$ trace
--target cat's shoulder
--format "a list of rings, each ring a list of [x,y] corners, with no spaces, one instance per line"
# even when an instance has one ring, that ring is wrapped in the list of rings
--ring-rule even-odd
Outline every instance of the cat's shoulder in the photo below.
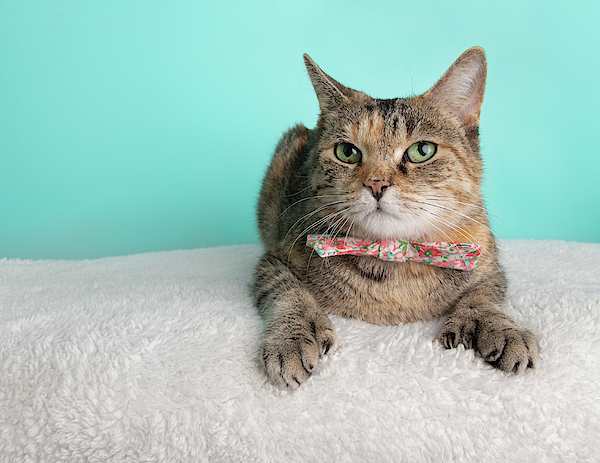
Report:
[[[311,135],[311,130],[307,129],[304,125],[298,124],[285,132],[282,136],[277,145],[274,153],[266,176],[267,180],[273,179],[276,183],[272,186],[280,185],[283,179],[287,178],[294,165],[302,164],[303,153],[306,153]]]
[[[298,124],[289,129],[283,134],[278,143],[275,152],[275,156],[289,157],[302,151],[308,142],[310,137],[311,130],[310,130],[302,124]]]

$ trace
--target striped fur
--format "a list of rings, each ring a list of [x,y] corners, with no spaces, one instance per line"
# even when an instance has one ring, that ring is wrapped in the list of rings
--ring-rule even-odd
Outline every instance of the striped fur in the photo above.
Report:
[[[281,387],[295,388],[310,376],[320,356],[335,348],[338,340],[326,313],[358,318],[376,324],[399,324],[447,315],[448,320],[438,339],[448,349],[462,344],[477,351],[491,364],[505,371],[522,371],[538,362],[538,344],[533,334],[520,328],[501,311],[506,289],[505,277],[497,262],[497,250],[480,192],[482,165],[479,150],[478,126],[486,79],[486,59],[482,48],[471,48],[457,60],[431,90],[422,95],[403,99],[379,100],[343,86],[323,72],[306,54],[305,62],[322,110],[315,130],[299,125],[285,133],[278,145],[263,182],[258,207],[258,227],[266,252],[256,269],[252,290],[258,308],[265,321],[265,337],[261,345],[261,358],[270,380]],[[410,263],[390,263],[370,257],[342,256],[320,259],[305,245],[307,233],[346,234],[375,240],[384,238],[437,240],[479,243],[484,251],[476,270],[466,272]],[[407,159],[407,147],[422,140],[437,144],[437,152],[430,160],[417,164]],[[339,143],[351,143],[362,151],[362,159],[354,165],[339,161],[334,152]],[[372,185],[385,185],[375,194]]]

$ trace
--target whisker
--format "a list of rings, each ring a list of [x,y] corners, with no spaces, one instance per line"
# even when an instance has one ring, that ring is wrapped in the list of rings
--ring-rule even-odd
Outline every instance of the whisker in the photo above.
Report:
[[[293,242],[291,244],[288,249],[288,264],[289,266],[289,261],[291,257],[291,253],[295,244],[299,239],[308,234],[310,234],[313,229],[317,229],[323,224],[334,217],[342,213],[343,211],[339,212],[335,212],[328,215],[324,217],[313,223],[300,232]]]
[[[440,233],[446,237],[448,242],[452,241],[451,237],[443,230],[432,222],[431,220],[425,219],[429,225],[437,229]],[[435,214],[422,207],[417,207],[417,209],[430,214],[432,215],[438,220],[442,221],[442,219]],[[450,224],[446,223],[444,224],[448,225]],[[451,226],[448,228],[452,228]]]
[[[296,201],[289,206],[283,211],[279,214],[275,221],[279,220],[288,210],[302,202],[305,201],[313,199],[322,198],[333,196],[337,196],[342,197],[344,196],[341,194],[330,194],[328,195],[324,195],[310,196]]]
[[[298,219],[288,230],[288,231],[281,242],[285,242],[289,234],[299,223],[304,222],[314,215],[330,207],[345,202],[340,200],[341,201],[335,201],[331,203],[321,206],[313,211],[306,214]]]
[[[469,216],[449,207],[437,204],[424,201],[419,201],[420,203],[435,207],[452,212],[458,215],[478,224],[485,228],[497,238],[499,238],[497,234],[487,225]]]
[[[521,238],[517,231],[507,222],[501,217],[486,207],[481,205],[469,202],[460,201],[453,199],[455,203],[469,206],[477,208],[483,210],[489,214],[492,215],[498,219],[512,231],[516,235],[518,239],[522,239]],[[430,196],[424,199],[430,199],[434,200],[441,199],[446,199],[441,196]]]
[[[325,216],[311,224],[299,233],[288,249],[288,263],[291,256],[291,252],[294,246],[299,239],[305,235],[312,229],[318,229],[322,224],[326,223],[335,217],[347,211],[350,208],[348,207],[342,210],[333,212]],[[342,202],[340,201],[323,207],[327,207]],[[313,216],[315,212],[311,213]],[[289,235],[291,228],[288,232]]]
[[[452,230],[462,233],[469,237],[473,243],[478,244],[481,248],[482,252],[490,258],[498,270],[501,271],[501,269],[496,259],[492,255],[487,248],[483,245],[473,236],[468,232],[458,228],[453,224],[437,214],[422,207],[415,206],[420,210],[429,214]],[[439,228],[429,221],[430,225],[436,228],[441,231]],[[450,238],[445,232],[441,232],[447,237]]]
[[[351,222],[349,227],[346,233],[345,238],[345,239],[349,239],[348,238],[351,233],[352,227],[354,226],[355,220],[354,218]]]
[[[329,226],[328,227],[324,234],[329,235],[336,236],[347,221],[348,219],[342,215],[341,217],[337,219],[334,223]],[[322,259],[321,264],[321,270],[325,265],[329,266],[329,259]],[[342,213],[346,211],[340,211]]]
[[[304,188],[297,191],[296,192],[285,195],[283,196],[286,197],[290,197],[295,196],[313,187],[310,184]],[[303,178],[310,178],[307,176]]]

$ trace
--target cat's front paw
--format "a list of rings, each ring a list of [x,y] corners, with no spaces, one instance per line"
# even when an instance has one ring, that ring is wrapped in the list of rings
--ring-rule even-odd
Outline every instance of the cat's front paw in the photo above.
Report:
[[[283,320],[273,323],[269,328],[260,348],[260,356],[267,375],[272,383],[282,388],[295,389],[310,377],[320,357],[334,350],[337,346],[337,337],[333,325],[324,314],[310,319],[292,320]]]
[[[454,348],[461,344],[468,348],[473,348],[491,365],[503,371],[521,373],[528,368],[534,368],[539,360],[539,347],[536,337],[529,331],[518,327],[503,315],[497,314],[485,319],[479,319],[472,317],[450,317],[438,336],[438,340],[447,348]]]

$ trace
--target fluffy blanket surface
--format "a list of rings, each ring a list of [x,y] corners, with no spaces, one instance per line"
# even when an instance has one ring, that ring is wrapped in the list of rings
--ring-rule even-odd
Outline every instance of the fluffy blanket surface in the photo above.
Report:
[[[600,244],[516,240],[501,242],[502,259],[511,283],[506,311],[540,338],[541,362],[537,369],[520,376],[498,372],[465,349],[446,350],[434,339],[444,320],[387,327],[331,316],[339,336],[339,349],[321,360],[314,375],[295,392],[279,391],[267,382],[256,357],[263,324],[249,298],[248,285],[261,248],[250,245],[144,254],[87,261],[42,261],[0,260],[0,462],[437,462],[460,461],[516,462],[593,462],[600,456]]]

